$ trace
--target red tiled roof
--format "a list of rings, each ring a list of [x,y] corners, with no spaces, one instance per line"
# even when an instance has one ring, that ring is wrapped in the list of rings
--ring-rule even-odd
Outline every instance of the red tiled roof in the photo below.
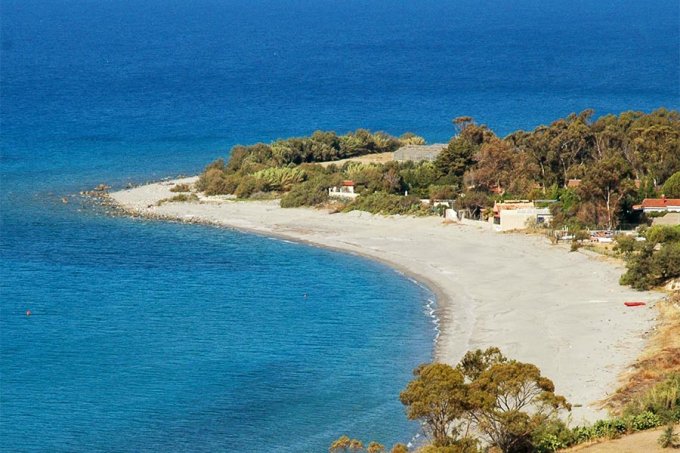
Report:
[[[572,188],[574,188],[580,186],[581,182],[581,179],[569,179],[567,182],[567,187]]]
[[[353,181],[349,180],[345,180],[342,182],[342,186],[346,186],[345,187],[349,186],[353,186],[356,184]]]
[[[676,207],[680,207],[680,199],[660,198],[650,199],[652,198],[647,198],[642,201],[641,208],[659,208],[672,207],[670,206]]]

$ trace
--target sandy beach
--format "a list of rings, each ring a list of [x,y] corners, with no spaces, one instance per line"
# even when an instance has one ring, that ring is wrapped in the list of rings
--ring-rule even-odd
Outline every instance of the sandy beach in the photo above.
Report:
[[[338,214],[307,208],[281,209],[276,201],[239,202],[210,197],[198,203],[172,202],[156,205],[157,201],[177,195],[169,190],[175,182],[193,183],[195,178],[157,183],[112,193],[111,198],[128,212],[147,217],[203,222],[271,236],[277,236],[365,256],[385,262],[424,283],[436,294],[441,333],[436,345],[437,360],[455,365],[468,349],[498,346],[507,356],[538,365],[544,374],[555,382],[556,390],[574,404],[571,421],[579,423],[607,416],[596,403],[615,390],[619,377],[641,352],[655,316],[654,304],[663,294],[635,291],[617,284],[623,267],[583,253],[570,253],[562,247],[551,246],[544,238],[520,234],[500,234],[478,227],[444,223],[441,218],[383,217],[361,212]],[[632,300],[649,302],[645,307],[627,308],[622,302]]]

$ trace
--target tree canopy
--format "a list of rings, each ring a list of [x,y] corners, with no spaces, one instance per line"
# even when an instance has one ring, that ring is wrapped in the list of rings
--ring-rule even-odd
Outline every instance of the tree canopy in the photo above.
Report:
[[[480,433],[488,444],[499,448],[505,452],[521,451],[531,444],[531,437],[537,428],[549,420],[554,420],[560,411],[572,409],[565,398],[555,393],[554,385],[551,380],[543,376],[535,365],[507,359],[498,348],[468,352],[456,367],[438,363],[423,365],[414,370],[415,379],[410,382],[400,396],[401,401],[407,408],[407,417],[422,421],[434,447],[457,447],[461,452],[475,446],[466,435],[471,432]]]

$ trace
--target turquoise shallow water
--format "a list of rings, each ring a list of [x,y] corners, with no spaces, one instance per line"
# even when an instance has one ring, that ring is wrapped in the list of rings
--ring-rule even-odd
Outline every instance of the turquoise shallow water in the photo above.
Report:
[[[435,330],[427,308],[430,292],[384,266],[353,256],[220,229],[108,217],[71,196],[105,181],[117,187],[183,173],[191,175],[235,144],[305,134],[322,127],[342,132],[362,126],[397,133],[410,129],[434,142],[449,139],[451,117],[471,114],[501,133],[534,126],[591,106],[601,113],[679,106],[678,7],[674,1],[639,2],[361,1],[174,1],[4,0],[0,5],[2,20],[0,58],[0,449],[8,451],[325,451],[330,440],[344,433],[389,443],[409,441],[419,428],[406,420],[397,396],[416,364],[431,359]]]

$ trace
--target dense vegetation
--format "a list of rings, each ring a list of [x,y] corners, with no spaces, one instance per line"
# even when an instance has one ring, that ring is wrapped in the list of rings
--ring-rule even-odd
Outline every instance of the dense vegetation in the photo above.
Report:
[[[209,165],[198,180],[197,188],[209,195],[234,194],[241,198],[247,198],[268,196],[281,197],[281,206],[286,207],[313,206],[325,204],[328,200],[328,189],[348,179],[354,181],[357,191],[366,195],[344,209],[358,209],[385,214],[422,214],[428,211],[423,208],[419,197],[428,198],[432,196],[455,195],[454,187],[445,185],[447,179],[440,176],[432,163],[421,164],[389,162],[385,164],[364,164],[348,161],[341,166],[331,165],[325,168],[315,162],[332,161],[374,153],[392,152],[404,145],[425,143],[424,139],[408,132],[398,138],[382,132],[374,133],[361,129],[342,136],[332,132],[317,131],[310,136],[276,141],[271,144],[258,144],[250,146],[237,146],[232,149],[229,161],[217,160]],[[414,197],[395,197],[409,190]]]
[[[680,375],[673,374],[626,407],[623,416],[613,419],[599,421],[590,426],[579,426],[571,428],[558,417],[561,412],[570,410],[570,406],[564,398],[556,394],[553,383],[542,375],[536,366],[508,359],[496,348],[468,352],[456,367],[437,363],[422,365],[414,370],[414,378],[399,396],[410,419],[421,421],[430,443],[417,450],[422,453],[476,453],[492,447],[503,452],[551,452],[584,442],[600,438],[614,438],[626,433],[644,430],[680,421]],[[385,452],[384,446],[372,441],[365,450],[362,441],[342,436],[330,446],[329,452]],[[401,452],[409,451],[399,443],[390,451]]]
[[[627,112],[617,115],[605,115],[593,121],[593,110],[574,114],[532,131],[517,131],[499,139],[487,126],[476,124],[469,116],[455,119],[456,134],[435,162],[368,164],[352,162],[324,168],[314,163],[392,151],[406,144],[424,144],[423,138],[408,133],[398,138],[382,132],[373,133],[362,129],[343,135],[319,130],[308,137],[292,138],[271,143],[233,147],[228,163],[219,160],[209,165],[199,181],[199,189],[209,194],[234,194],[243,198],[268,194],[282,196],[286,207],[317,205],[327,202],[327,189],[346,179],[354,180],[361,194],[375,194],[372,202],[358,202],[354,207],[375,212],[399,213],[419,211],[413,199],[407,208],[388,199],[378,202],[376,197],[408,193],[418,198],[456,199],[458,208],[479,216],[499,198],[557,199],[553,207],[557,226],[602,227],[613,228],[620,224],[639,221],[631,207],[646,197],[657,196],[665,192],[668,197],[680,194],[680,157],[680,116],[679,112],[660,109],[651,113]]]
[[[618,223],[632,221],[631,206],[645,197],[657,195],[662,184],[680,169],[680,116],[678,112],[660,109],[649,114],[637,112],[625,112],[618,116],[608,115],[592,120],[593,110],[588,110],[537,128],[529,132],[517,131],[500,140],[486,126],[478,126],[469,118],[460,118],[455,121],[460,131],[437,161],[439,169],[464,180],[466,190],[485,193],[503,192],[506,197],[534,199],[548,198],[560,201],[554,206],[557,223],[614,228]],[[581,180],[578,184],[569,185],[569,180]]]

